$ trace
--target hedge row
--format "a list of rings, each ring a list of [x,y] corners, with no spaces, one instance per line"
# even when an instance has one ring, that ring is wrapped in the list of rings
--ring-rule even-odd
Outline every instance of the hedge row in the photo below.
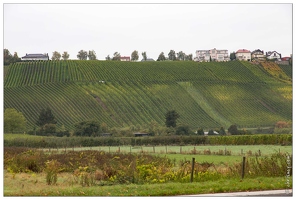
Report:
[[[83,147],[106,146],[121,146],[125,145],[140,146],[149,146],[166,145],[269,145],[267,144],[276,145],[292,145],[292,134],[263,134],[261,135],[246,135],[224,136],[164,136],[142,137],[127,137],[123,138],[115,137],[64,137],[60,138],[56,137],[24,138],[17,138],[9,140],[4,140],[4,147],[19,147],[42,148],[62,148]]]

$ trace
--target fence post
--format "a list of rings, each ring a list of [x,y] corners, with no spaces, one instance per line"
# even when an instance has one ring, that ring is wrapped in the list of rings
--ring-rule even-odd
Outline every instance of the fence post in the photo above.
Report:
[[[155,154],[155,147],[153,145],[153,151]]]
[[[194,166],[195,166],[195,158],[192,158],[192,163],[191,176],[190,182],[193,182]]]
[[[246,158],[247,157],[243,156],[242,167],[242,172],[241,176],[242,174],[242,180],[244,178],[245,168],[245,160]]]
[[[182,152],[182,146],[180,146],[180,155]]]

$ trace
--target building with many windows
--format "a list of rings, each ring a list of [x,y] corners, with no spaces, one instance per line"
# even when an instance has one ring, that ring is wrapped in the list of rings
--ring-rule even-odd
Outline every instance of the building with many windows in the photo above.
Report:
[[[217,62],[225,61],[229,61],[230,59],[228,54],[228,50],[217,50],[215,47],[214,49],[208,50],[197,50],[196,53],[196,57],[194,59],[195,61],[200,62],[219,61]]]
[[[236,54],[236,60],[240,60],[249,61],[251,60],[251,52],[248,50],[244,49],[240,49],[236,52],[235,56]]]
[[[263,61],[267,59],[266,58],[263,49],[262,51],[259,49],[254,50],[251,54],[251,58],[255,60]]]

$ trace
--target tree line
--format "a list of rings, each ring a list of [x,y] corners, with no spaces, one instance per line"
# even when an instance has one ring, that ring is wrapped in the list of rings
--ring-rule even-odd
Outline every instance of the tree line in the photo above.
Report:
[[[161,52],[158,57],[157,61],[163,61],[167,60],[174,61],[190,61],[194,60],[192,54],[188,54],[188,55],[182,51],[181,51],[177,53],[173,50],[170,50],[170,51],[166,57],[164,53],[165,52]],[[4,49],[4,65],[8,65],[12,63],[19,62],[21,61],[21,58],[19,58],[17,52],[14,52],[14,56],[13,54],[12,56],[8,49]],[[77,55],[77,59],[82,60],[97,60],[96,52],[93,50],[86,51],[84,50],[80,50]],[[54,51],[52,54],[51,60],[68,60],[70,56],[68,52],[64,51],[62,54],[58,51]],[[113,57],[110,57],[110,55],[105,56],[105,60],[121,61],[120,60],[122,55],[118,52],[114,52]],[[130,60],[133,61],[138,61],[139,59],[139,54],[137,50],[135,50],[131,53]],[[146,52],[141,53],[142,57],[142,61],[147,61],[148,57]]]
[[[78,122],[74,124],[74,130],[66,130],[64,126],[57,130],[57,122],[54,115],[49,107],[45,108],[47,109],[42,109],[39,114],[38,118],[35,123],[37,127],[27,133],[33,135],[48,136],[69,137],[70,135],[74,136],[89,137],[95,137],[102,136],[106,133],[110,135],[114,134],[118,136],[132,136],[132,134],[140,129],[132,126],[128,131],[124,126],[125,131],[118,133],[114,132],[115,129],[111,130],[106,123],[101,123],[95,119]],[[186,136],[193,135],[205,135],[203,128],[199,128],[196,132],[192,131],[188,125],[184,124],[178,124],[177,119],[181,116],[174,110],[169,110],[165,115],[165,127],[158,126],[155,122],[151,122],[148,126],[149,128],[143,131],[151,136],[162,135],[182,135]],[[18,133],[26,131],[26,119],[23,114],[15,109],[11,108],[7,108],[4,112],[4,133]],[[243,129],[239,130],[236,125],[231,125],[227,130],[229,135],[245,135],[252,134],[251,132]],[[222,127],[214,129],[210,129],[207,134],[209,135],[227,135],[226,130]],[[286,128],[292,126],[286,122],[280,121],[275,124],[275,128]],[[264,133],[259,127],[257,131],[259,133]],[[269,129],[267,133],[273,133],[274,130]],[[127,132],[132,132],[128,135]]]

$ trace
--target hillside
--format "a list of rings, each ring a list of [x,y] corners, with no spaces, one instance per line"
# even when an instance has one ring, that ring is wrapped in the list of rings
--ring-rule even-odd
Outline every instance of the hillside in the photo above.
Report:
[[[292,99],[291,66],[277,66],[268,70],[262,65],[255,65],[248,62],[235,61],[222,63],[213,62],[207,63],[185,62],[131,62],[109,61],[87,61],[71,60],[63,61],[21,62],[5,67],[4,88],[4,108],[14,108],[22,112],[28,121],[28,129],[32,129],[42,108],[50,107],[58,122],[58,127],[64,126],[69,129],[73,128],[74,123],[90,119],[96,119],[110,127],[117,127],[146,125],[154,121],[164,126],[165,114],[168,110],[176,110],[180,115],[178,123],[187,124],[192,128],[214,128],[222,126],[227,128],[232,124],[236,124],[240,127],[249,127],[270,126],[281,120],[287,121],[292,119]]]

